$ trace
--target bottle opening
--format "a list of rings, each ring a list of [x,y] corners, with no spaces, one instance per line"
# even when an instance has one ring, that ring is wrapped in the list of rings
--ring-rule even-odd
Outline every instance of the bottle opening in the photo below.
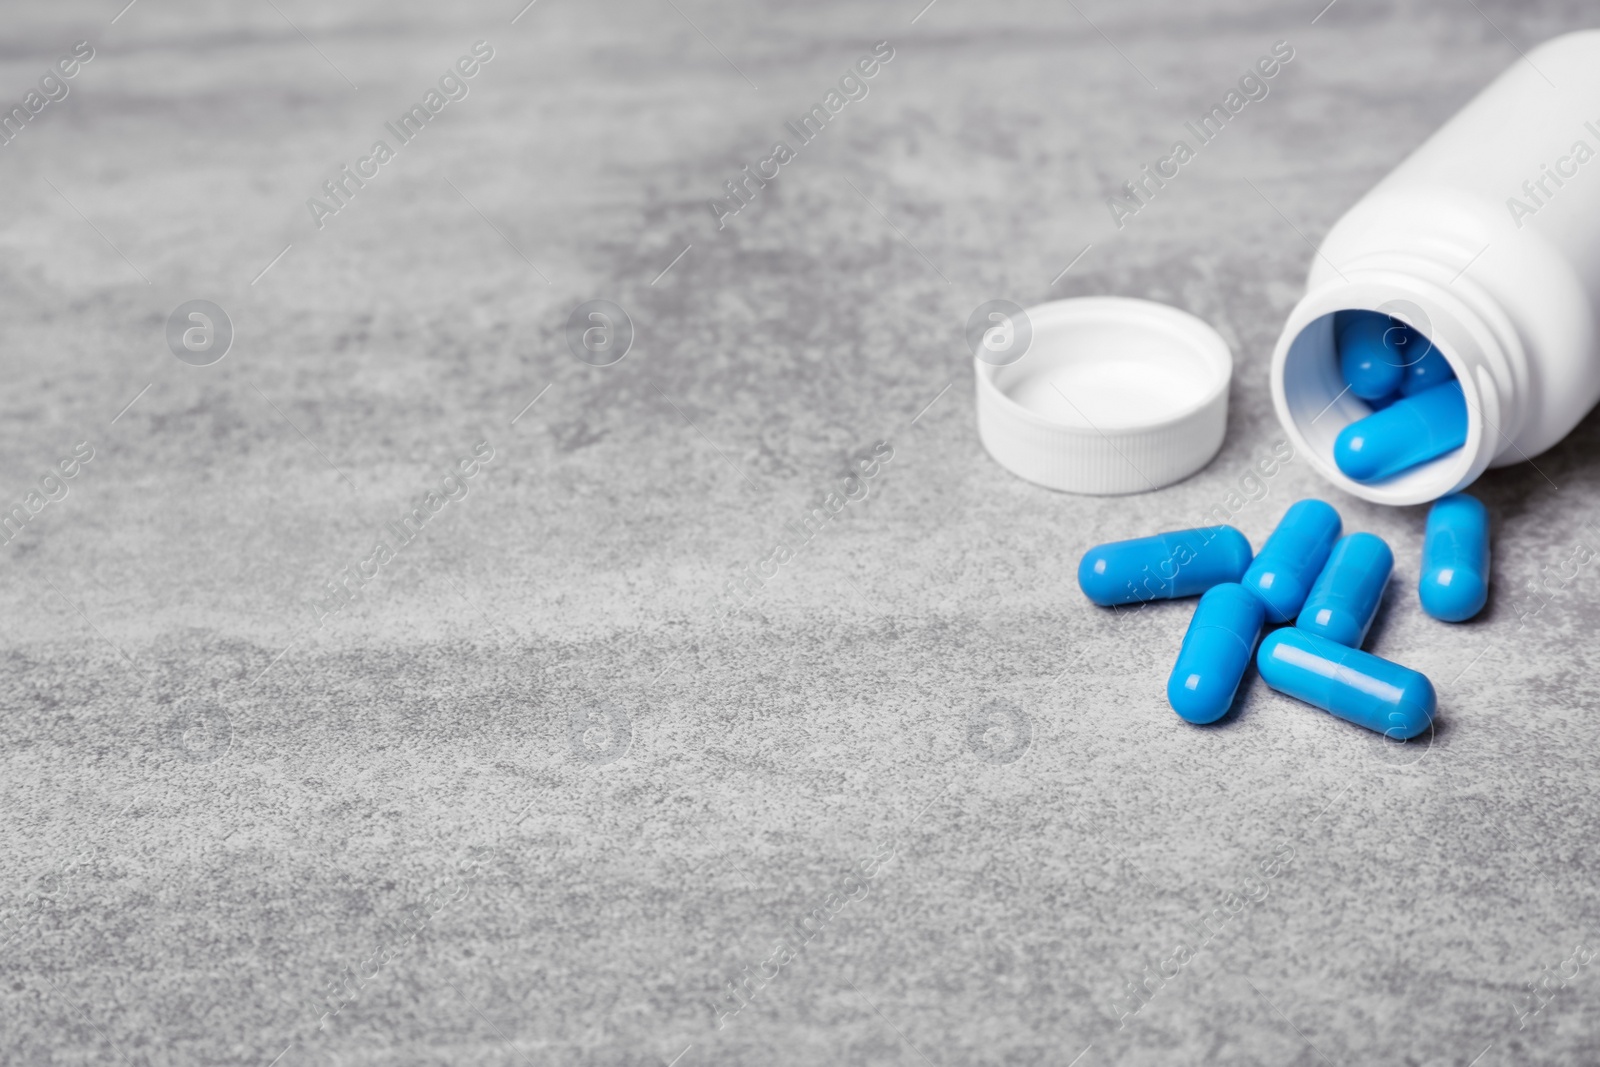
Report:
[[[1332,482],[1356,496],[1388,505],[1426,503],[1470,483],[1484,468],[1482,403],[1467,361],[1452,343],[1452,327],[1409,299],[1352,300],[1349,295],[1316,294],[1295,308],[1273,359],[1273,393],[1279,416],[1297,448]],[[1364,351],[1365,361],[1351,357]]]

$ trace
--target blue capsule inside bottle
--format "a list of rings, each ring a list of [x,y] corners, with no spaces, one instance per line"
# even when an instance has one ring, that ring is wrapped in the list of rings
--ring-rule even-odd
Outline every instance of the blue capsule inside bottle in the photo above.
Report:
[[[1238,581],[1254,558],[1248,539],[1235,527],[1224,525],[1163,533],[1147,537],[1098,545],[1084,554],[1077,571],[1080,588],[1091,601],[1102,607],[1197,595],[1221,583]]]
[[[1294,627],[1276,630],[1263,640],[1256,658],[1259,675],[1273,689],[1314,705],[1338,717],[1397,740],[1411,739],[1425,732],[1432,724],[1437,705],[1435,690],[1425,675],[1387,660]]]
[[[1443,497],[1434,503],[1428,515],[1422,557],[1419,596],[1424,609],[1431,617],[1449,622],[1464,622],[1479,613],[1487,601],[1489,578],[1489,527],[1487,509],[1475,498],[1463,492]]]
[[[1464,445],[1468,430],[1467,409],[1460,382],[1453,381],[1403,398],[1378,411],[1345,427],[1334,443],[1334,461],[1341,472],[1358,482],[1375,482],[1395,475]]]
[[[1341,374],[1354,396],[1370,400],[1387,396],[1400,386],[1406,364],[1405,351],[1406,327],[1382,313],[1363,310],[1340,312],[1335,319],[1336,341]]]
[[[1215,586],[1201,597],[1168,680],[1167,691],[1169,703],[1177,714],[1190,723],[1205,724],[1218,720],[1229,711],[1247,668],[1265,620],[1265,608],[1258,598],[1239,584],[1229,583]]]
[[[1413,331],[1416,341],[1407,345],[1407,354],[1414,360],[1404,368],[1399,387],[1401,396],[1409,396],[1454,381],[1457,376],[1448,361],[1429,341]]]
[[[1398,391],[1379,398],[1364,401],[1373,412],[1381,411],[1385,409],[1402,398],[1402,394]]]
[[[1296,621],[1298,628],[1347,646],[1360,648],[1370,628],[1391,575],[1394,557],[1388,545],[1376,535],[1362,532],[1343,536],[1334,546],[1326,564],[1317,578]]]
[[[1241,584],[1261,599],[1267,610],[1267,618],[1274,623],[1288,623],[1300,612],[1313,582],[1327,561],[1342,526],[1337,510],[1322,500],[1308,499],[1296,502],[1287,511],[1241,579]]]

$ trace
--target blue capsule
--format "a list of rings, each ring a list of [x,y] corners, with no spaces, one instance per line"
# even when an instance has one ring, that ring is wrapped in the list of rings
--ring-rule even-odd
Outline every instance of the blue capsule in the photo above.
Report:
[[[1233,526],[1224,525],[1177,531],[1095,546],[1083,556],[1078,569],[1079,586],[1090,600],[1102,607],[1197,595],[1221,583],[1238,581],[1252,561],[1252,550],[1247,538]]]
[[[1421,335],[1415,335],[1417,348],[1413,351],[1408,343],[1407,354],[1413,361],[1405,368],[1400,384],[1400,393],[1404,396],[1409,396],[1446,383],[1455,380],[1455,373],[1448,360]],[[1417,352],[1425,353],[1418,358]]]
[[[1340,471],[1358,482],[1371,482],[1390,477],[1462,446],[1466,441],[1468,427],[1467,408],[1460,383],[1453,380],[1443,385],[1407,396],[1370,416],[1347,425],[1334,442],[1334,460]]]
[[[1402,346],[1405,339],[1405,327],[1382,313],[1353,310],[1336,319],[1336,337],[1341,373],[1353,394],[1364,399],[1376,399],[1395,391],[1400,385],[1406,360]]]
[[[1192,723],[1205,724],[1221,718],[1230,709],[1265,620],[1265,608],[1257,597],[1239,584],[1228,583],[1215,586],[1202,595],[1167,683],[1168,702],[1179,716]]]
[[[1341,538],[1334,546],[1327,563],[1316,580],[1296,622],[1298,628],[1347,646],[1359,648],[1371,626],[1393,567],[1393,553],[1382,539],[1370,533],[1355,533]]]
[[[1336,509],[1321,500],[1309,499],[1296,502],[1289,508],[1240,581],[1248,589],[1260,598],[1266,607],[1268,619],[1276,623],[1290,622],[1302,608],[1312,583],[1323,567],[1340,532],[1341,522]]]
[[[1419,595],[1423,608],[1431,617],[1449,622],[1463,622],[1475,616],[1486,604],[1489,578],[1489,533],[1487,512],[1483,504],[1469,494],[1457,493],[1440,498],[1429,511],[1423,548]]]
[[[1419,672],[1296,628],[1282,628],[1266,636],[1257,655],[1257,666],[1262,679],[1273,689],[1309,703],[1343,719],[1398,740],[1413,738],[1429,729],[1436,709],[1436,694],[1430,681]]]
[[[1398,391],[1380,398],[1368,399],[1365,402],[1370,409],[1374,412],[1380,411],[1385,409],[1401,399],[1402,394]]]

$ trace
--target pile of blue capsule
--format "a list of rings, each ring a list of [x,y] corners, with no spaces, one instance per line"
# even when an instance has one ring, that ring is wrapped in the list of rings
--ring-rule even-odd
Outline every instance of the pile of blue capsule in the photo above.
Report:
[[[1168,681],[1167,696],[1174,711],[1189,723],[1206,724],[1222,718],[1232,707],[1253,655],[1261,678],[1273,689],[1398,741],[1418,736],[1430,727],[1438,704],[1432,683],[1424,674],[1361,650],[1393,571],[1394,555],[1383,539],[1364,531],[1343,536],[1338,512],[1324,501],[1308,498],[1291,505],[1257,555],[1243,533],[1229,525],[1190,529],[1097,546],[1084,555],[1077,572],[1081,589],[1096,604],[1108,607],[1200,595],[1200,599]],[[1418,590],[1424,611],[1443,622],[1462,622],[1475,616],[1487,602],[1489,571],[1488,515],[1481,502],[1459,492],[1436,501],[1427,520]]]
[[[1450,364],[1428,339],[1407,324],[1376,311],[1352,310],[1336,312],[1334,326],[1340,372],[1350,393],[1366,402],[1374,413],[1347,426],[1334,442],[1334,461],[1339,470],[1357,482],[1368,483],[1384,480],[1463,446],[1469,429],[1465,396]]]

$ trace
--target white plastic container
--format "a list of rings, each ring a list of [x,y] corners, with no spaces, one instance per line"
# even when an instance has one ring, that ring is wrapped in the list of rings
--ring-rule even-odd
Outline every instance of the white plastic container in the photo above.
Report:
[[[1375,502],[1398,505],[1424,503],[1471,484],[1485,469],[1529,460],[1559,442],[1600,399],[1600,31],[1585,31],[1552,39],[1519,59],[1355,205],[1330,231],[1311,264],[1305,296],[1292,311],[1272,356],[1271,387],[1278,416],[1293,443],[1326,477],[1348,492]],[[1333,442],[1344,426],[1371,413],[1367,404],[1345,390],[1334,349],[1332,315],[1343,308],[1383,311],[1422,331],[1452,364],[1468,401],[1469,429],[1464,447],[1379,483],[1361,484],[1340,473],[1333,461]]]

